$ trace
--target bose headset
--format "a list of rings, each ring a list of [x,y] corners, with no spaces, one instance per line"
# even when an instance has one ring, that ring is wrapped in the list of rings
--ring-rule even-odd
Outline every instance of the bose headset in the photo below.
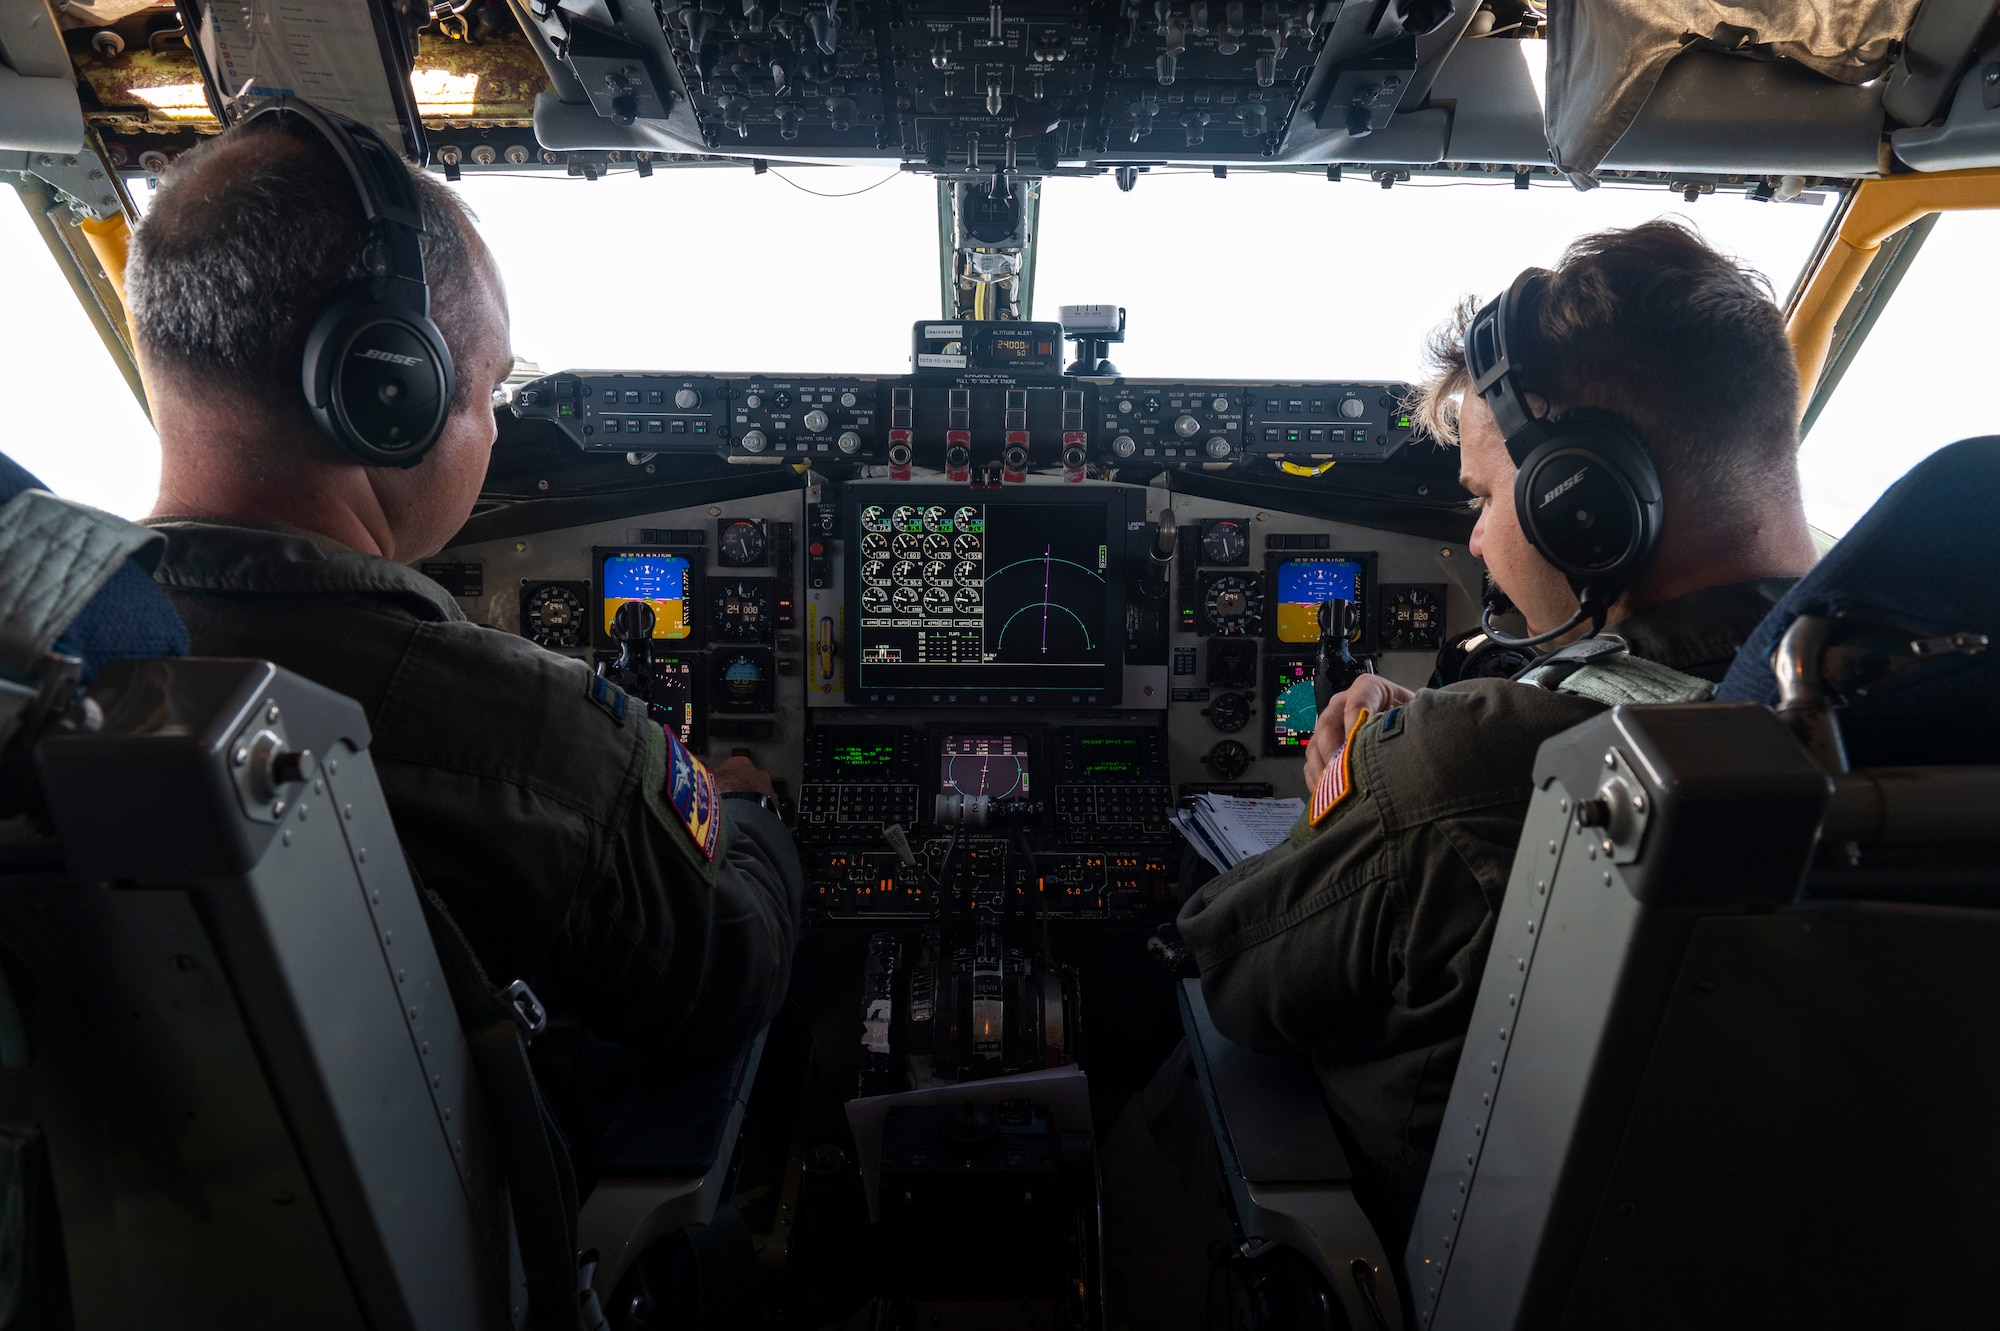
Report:
[[[1510,647],[1534,646],[1560,637],[1588,619],[1591,636],[1602,628],[1610,606],[1646,564],[1658,545],[1663,506],[1655,461],[1638,431],[1611,411],[1583,407],[1544,417],[1533,412],[1515,360],[1516,328],[1532,284],[1547,279],[1547,270],[1529,269],[1475,315],[1464,344],[1473,390],[1488,403],[1516,467],[1513,505],[1528,544],[1567,578],[1579,601],[1578,612],[1560,628],[1518,639],[1493,628],[1491,603],[1482,614],[1482,624],[1493,643]]]
[[[303,348],[302,385],[308,407],[323,433],[346,455],[366,465],[408,468],[416,465],[439,439],[449,416],[455,385],[454,366],[443,336],[429,317],[430,299],[419,241],[425,230],[416,186],[400,158],[369,128],[284,97],[258,107],[239,122],[239,128],[269,115],[288,114],[314,129],[334,151],[352,181],[363,212],[362,266],[368,275],[336,292],[311,326]]]

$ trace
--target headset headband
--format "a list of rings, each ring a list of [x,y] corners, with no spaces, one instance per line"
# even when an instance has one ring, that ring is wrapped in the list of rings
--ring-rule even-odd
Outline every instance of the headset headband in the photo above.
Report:
[[[1523,271],[1507,290],[1479,310],[1465,338],[1466,358],[1474,392],[1487,401],[1517,466],[1523,463],[1537,441],[1530,427],[1542,419],[1530,409],[1520,383],[1520,375],[1510,343],[1515,321],[1528,301],[1530,287],[1548,276],[1547,270],[1532,268]]]
[[[239,128],[262,117],[283,114],[294,116],[313,128],[333,151],[352,181],[363,215],[363,264],[369,275],[366,282],[370,299],[428,317],[430,300],[422,259],[421,238],[426,232],[415,184],[402,162],[375,133],[352,121],[285,96],[263,103],[237,123]]]

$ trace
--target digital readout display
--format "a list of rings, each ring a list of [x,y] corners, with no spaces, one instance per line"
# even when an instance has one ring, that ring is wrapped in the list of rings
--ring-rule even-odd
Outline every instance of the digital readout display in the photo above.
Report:
[[[844,782],[888,782],[892,777],[895,746],[891,741],[837,740],[830,747],[830,757],[835,779]]]
[[[1076,740],[1081,779],[1088,781],[1123,779],[1137,781],[1141,775],[1141,744],[1136,738],[1121,736],[1097,736],[1081,735]]]

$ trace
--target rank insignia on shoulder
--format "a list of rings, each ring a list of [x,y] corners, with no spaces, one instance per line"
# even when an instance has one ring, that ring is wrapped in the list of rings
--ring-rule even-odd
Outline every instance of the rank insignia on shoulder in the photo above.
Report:
[[[1352,790],[1351,765],[1354,739],[1369,717],[1369,711],[1365,708],[1360,711],[1348,732],[1342,747],[1324,770],[1316,788],[1308,812],[1309,822],[1316,827],[1337,807]]]
[[[1400,705],[1384,713],[1381,718],[1380,737],[1385,740],[1399,735],[1403,732],[1406,718],[1405,708]]]
[[[588,677],[587,696],[591,702],[606,712],[618,724],[623,725],[627,704],[627,698],[623,691],[604,678],[593,673]]]
[[[667,747],[666,799],[704,860],[712,861],[718,847],[722,819],[716,780],[713,774],[680,740],[672,730],[661,727]]]

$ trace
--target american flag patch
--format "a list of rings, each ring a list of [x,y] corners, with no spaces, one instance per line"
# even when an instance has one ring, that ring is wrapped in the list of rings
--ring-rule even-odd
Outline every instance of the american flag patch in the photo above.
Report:
[[[1351,759],[1354,737],[1369,718],[1369,710],[1362,708],[1350,728],[1340,750],[1324,770],[1316,788],[1309,810],[1309,822],[1316,827],[1352,791]]]

